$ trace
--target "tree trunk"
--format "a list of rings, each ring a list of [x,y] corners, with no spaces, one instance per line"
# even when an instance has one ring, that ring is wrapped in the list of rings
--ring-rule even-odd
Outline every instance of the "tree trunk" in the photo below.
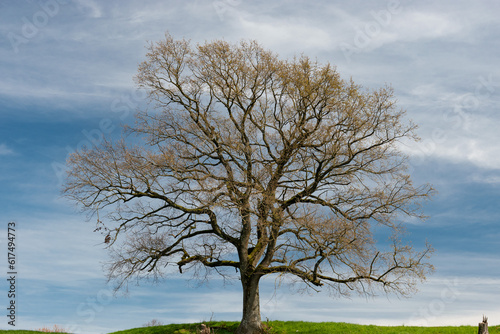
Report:
[[[242,320],[238,328],[237,334],[255,334],[262,333],[262,326],[260,310],[259,288],[259,284],[260,276],[254,275],[250,277],[244,278],[242,274],[243,300],[243,313]]]

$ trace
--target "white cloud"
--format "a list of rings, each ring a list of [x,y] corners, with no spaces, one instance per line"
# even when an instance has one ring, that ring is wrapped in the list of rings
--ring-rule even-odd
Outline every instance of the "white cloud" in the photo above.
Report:
[[[409,95],[404,98],[410,117],[419,125],[418,134],[422,137],[422,141],[405,146],[401,146],[402,150],[421,161],[430,157],[436,157],[457,163],[465,163],[485,169],[500,169],[500,135],[496,125],[500,123],[500,116],[496,111],[498,103],[498,83],[495,75],[490,74],[474,75],[472,80],[466,80],[465,72],[461,81],[459,76],[452,81],[448,81],[438,77],[430,82],[417,85],[409,89]],[[464,80],[468,81],[466,85],[462,84]]]
[[[397,32],[397,39],[400,41],[414,41],[422,39],[435,39],[450,36],[460,32],[462,28],[461,24],[453,17],[440,13],[435,12],[411,11],[406,11],[403,9],[402,15],[396,15],[394,21],[393,31]]]
[[[426,12],[412,10],[403,6],[393,9],[381,7],[375,10],[369,11],[369,15],[365,15],[361,17],[348,14],[341,10],[335,10],[342,22],[336,26],[343,28],[336,33],[349,36],[336,46],[344,52],[366,53],[389,44],[398,43],[412,43],[423,40],[429,40],[447,38],[460,32],[463,28],[456,19],[450,16],[435,12],[428,11]],[[347,23],[351,27],[346,26]]]
[[[311,48],[320,49],[329,49],[332,43],[331,35],[325,27],[319,27],[312,22],[303,19],[291,20],[289,19],[285,20],[278,18],[271,19],[270,17],[259,18],[252,16],[245,15],[240,17],[238,24],[244,35],[257,40],[261,43],[275,50],[283,50],[297,52],[296,48],[299,44],[301,49],[307,49]]]
[[[431,116],[426,120],[417,121],[421,126],[419,133],[422,137],[422,141],[408,145],[400,146],[403,151],[417,159],[417,163],[431,157],[438,157],[456,163],[467,163],[482,168],[500,170],[500,133],[498,132],[497,125],[500,121],[499,116],[489,115],[443,112],[439,115]]]

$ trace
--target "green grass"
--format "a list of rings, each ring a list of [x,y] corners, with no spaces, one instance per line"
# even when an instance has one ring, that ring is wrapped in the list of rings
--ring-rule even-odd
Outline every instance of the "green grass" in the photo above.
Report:
[[[295,333],[310,334],[476,334],[478,330],[478,326],[442,327],[416,327],[398,326],[392,327],[368,325],[358,325],[343,323],[331,323],[291,322],[273,321],[266,324],[271,326],[270,334],[291,334]],[[109,334],[195,334],[199,328],[200,324],[172,324],[163,326],[135,328],[111,333]],[[207,322],[206,324],[215,329],[215,334],[234,334],[239,322]],[[24,330],[0,330],[0,334],[31,334],[40,332]],[[489,334],[500,334],[500,326],[489,326]]]
[[[0,334],[27,334],[40,333],[44,333],[42,332],[30,330],[0,330]],[[61,334],[65,334],[63,333],[58,333]]]
[[[398,326],[392,327],[368,325],[358,325],[343,323],[329,323],[291,322],[273,321],[268,323],[271,327],[270,334],[291,334],[295,333],[310,334],[476,334],[478,330],[477,326],[443,327],[416,327]],[[109,334],[195,334],[200,324],[190,324],[186,325],[172,325],[144,328],[139,328],[116,332]],[[207,323],[211,328],[216,327],[216,334],[233,334],[238,326],[238,322],[217,322],[213,323]],[[500,326],[489,326],[489,334],[500,334]]]

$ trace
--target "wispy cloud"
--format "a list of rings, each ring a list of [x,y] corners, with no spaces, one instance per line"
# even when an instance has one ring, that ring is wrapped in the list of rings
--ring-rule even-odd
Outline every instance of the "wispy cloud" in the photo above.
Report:
[[[87,15],[92,18],[99,18],[103,16],[102,9],[100,5],[96,2],[92,0],[86,0],[84,1],[80,0],[76,0],[77,6],[77,7],[81,12],[86,14]]]
[[[14,151],[8,147],[7,146],[6,144],[0,144],[0,155],[9,155],[14,153]]]
[[[419,11],[404,11],[401,16],[396,16],[394,22],[393,31],[397,33],[397,40],[402,41],[415,41],[421,39],[438,39],[451,36],[460,32],[463,26],[458,22],[458,18],[443,14],[443,13]]]
[[[257,39],[266,45],[272,45],[280,47],[293,46],[296,42],[306,48],[327,48],[330,44],[330,35],[322,28],[313,26],[305,22],[289,22],[281,20],[262,22],[256,21],[252,21],[243,17],[240,22],[242,29],[249,32],[253,38]]]

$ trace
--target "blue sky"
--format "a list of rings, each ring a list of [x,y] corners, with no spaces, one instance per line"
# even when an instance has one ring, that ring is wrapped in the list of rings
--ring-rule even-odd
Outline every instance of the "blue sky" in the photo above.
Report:
[[[439,192],[425,210],[430,217],[425,223],[408,222],[410,237],[417,246],[428,240],[436,250],[432,260],[437,270],[411,299],[388,297],[339,299],[323,294],[300,294],[285,285],[275,291],[273,279],[263,282],[261,296],[263,318],[288,320],[331,321],[388,325],[477,325],[485,313],[495,325],[500,323],[500,143],[500,112],[500,30],[498,1],[314,1],[273,1],[211,0],[206,1],[58,0],[0,0],[0,225],[3,231],[0,244],[0,275],[6,276],[6,231],[9,220],[17,223],[18,308],[17,329],[33,329],[57,324],[79,333],[104,333],[143,325],[154,318],[166,323],[209,320],[238,320],[241,315],[241,294],[239,282],[225,282],[215,277],[202,286],[175,273],[159,285],[143,284],[130,287],[128,295],[112,296],[101,265],[108,259],[100,234],[91,232],[96,226],[60,195],[65,160],[69,153],[89,143],[120,136],[122,124],[133,123],[133,112],[146,106],[143,93],[136,90],[133,80],[138,64],[144,60],[146,41],[158,41],[168,30],[174,37],[190,39],[195,43],[216,39],[235,41],[252,38],[284,57],[292,57],[301,53],[335,65],[342,76],[371,89],[391,83],[401,106],[419,126],[420,143],[402,147],[411,157],[413,174],[417,183],[431,182]],[[7,282],[2,278],[0,286],[0,305],[7,305]],[[2,315],[0,329],[9,329],[6,318]]]

